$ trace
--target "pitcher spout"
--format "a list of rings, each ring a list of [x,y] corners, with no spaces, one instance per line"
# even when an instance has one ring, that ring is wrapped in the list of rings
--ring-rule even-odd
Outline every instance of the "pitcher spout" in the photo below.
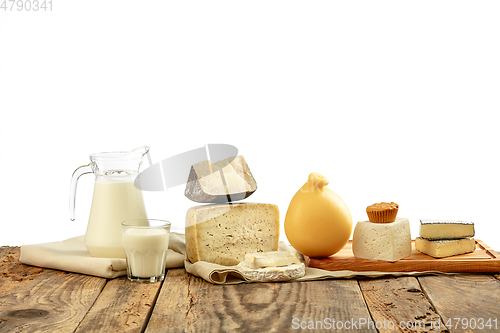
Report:
[[[148,146],[143,145],[143,146],[138,147],[132,150],[125,155],[130,156],[132,156],[131,157],[135,155],[139,156],[140,155],[141,157],[148,153],[150,149],[150,147]]]

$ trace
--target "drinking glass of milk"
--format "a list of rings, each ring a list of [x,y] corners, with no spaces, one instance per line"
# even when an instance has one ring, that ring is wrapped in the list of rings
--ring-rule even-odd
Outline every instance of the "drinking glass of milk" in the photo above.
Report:
[[[127,265],[127,277],[132,281],[149,283],[163,281],[164,279],[167,253],[171,223],[166,221],[154,219],[136,219],[126,221],[122,223],[122,233]]]

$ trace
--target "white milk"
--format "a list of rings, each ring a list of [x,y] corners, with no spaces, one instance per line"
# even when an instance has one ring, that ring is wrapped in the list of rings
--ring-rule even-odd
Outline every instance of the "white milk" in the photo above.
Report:
[[[129,176],[127,180],[96,180],[95,184],[91,210],[85,240],[85,245],[93,257],[118,258],[125,258],[122,233],[121,223],[127,220],[136,219],[147,219],[143,198],[142,191],[135,187],[133,181]]]
[[[169,241],[169,233],[166,229],[158,228],[142,229],[130,228],[125,231],[123,235],[125,249],[127,256],[127,264],[133,276],[142,278],[157,277],[164,273],[166,262],[166,257]]]

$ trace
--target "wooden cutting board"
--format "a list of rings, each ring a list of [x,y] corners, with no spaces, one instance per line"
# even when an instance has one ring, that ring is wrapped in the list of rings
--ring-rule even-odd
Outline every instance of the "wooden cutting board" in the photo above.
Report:
[[[406,272],[418,271],[419,272],[428,271],[451,272],[500,272],[500,256],[488,246],[480,240],[476,240],[476,250],[472,253],[437,259],[424,254],[415,249],[414,240],[412,240],[412,252],[410,256],[392,263],[386,261],[362,259],[354,257],[352,250],[352,241],[349,241],[347,245],[339,252],[332,256],[324,258],[316,258],[304,256],[306,262],[306,266],[331,271],[345,270],[358,271]]]

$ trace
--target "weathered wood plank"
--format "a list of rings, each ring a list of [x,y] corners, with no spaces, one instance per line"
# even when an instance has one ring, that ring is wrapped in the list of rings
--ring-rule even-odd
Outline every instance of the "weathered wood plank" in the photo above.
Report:
[[[92,305],[106,283],[106,279],[34,267],[19,263],[19,249],[15,248],[3,254],[0,258],[1,267],[0,326],[0,332],[73,332]]]
[[[149,284],[132,282],[125,277],[121,277],[109,281],[88,313],[81,323],[76,332],[140,332],[142,328],[146,326],[147,321],[154,305],[155,299],[161,287],[161,283],[153,283]]]
[[[193,302],[193,297],[190,292],[190,282],[194,278],[183,269],[169,269],[165,278],[150,319],[145,331],[146,332],[187,332],[188,330],[185,326],[185,319],[190,310],[190,307]]]
[[[2,247],[0,250],[0,295],[5,295],[16,292],[16,290],[24,288],[26,284],[33,280],[34,277],[41,273],[43,269],[38,267],[25,265],[19,262],[20,252],[20,247]],[[0,299],[0,306],[2,303]]]
[[[247,284],[216,286],[196,277],[190,276],[183,270],[170,270],[160,293],[146,332],[294,332],[302,326],[308,328],[314,327],[315,331],[336,331],[331,327],[341,327],[337,322],[342,322],[342,328],[338,331],[352,331],[351,326],[354,321],[360,332],[373,332],[365,326],[360,329],[359,319],[364,317],[368,322],[371,318],[356,280],[331,280],[307,282]]]
[[[444,324],[423,292],[418,281],[415,277],[389,277],[358,281],[376,327],[379,332],[407,332],[413,330],[418,330],[418,332],[446,332]]]
[[[0,258],[4,252],[14,248],[15,248],[17,247],[1,246],[0,247]]]
[[[496,332],[500,331],[500,281],[489,275],[474,275],[433,276],[424,276],[418,277],[419,282],[439,315],[441,316],[445,325],[448,324],[451,332],[472,332],[476,331],[487,332]],[[491,327],[485,326],[490,318]],[[483,323],[481,326],[479,318],[482,318]],[[457,318],[464,322],[458,322]]]

